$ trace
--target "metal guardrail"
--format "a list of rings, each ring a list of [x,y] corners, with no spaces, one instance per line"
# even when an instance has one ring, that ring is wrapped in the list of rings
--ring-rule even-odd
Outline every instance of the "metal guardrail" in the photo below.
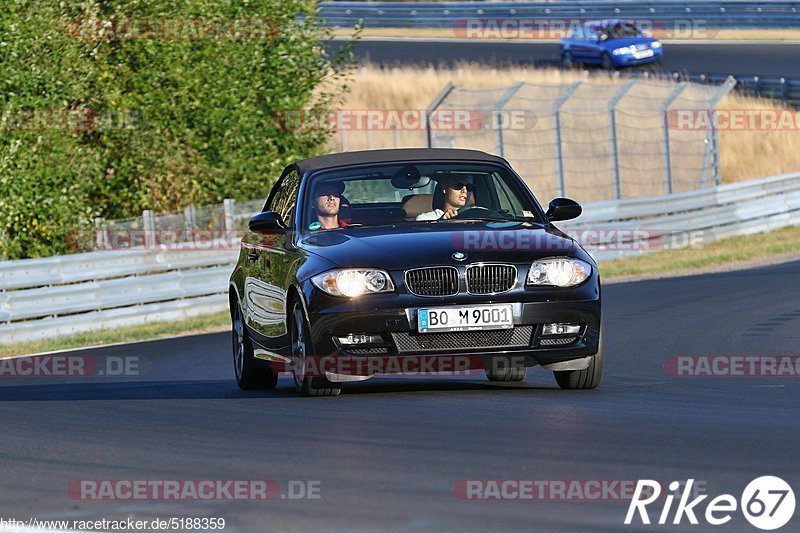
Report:
[[[800,107],[800,79],[771,76],[744,75],[713,73],[693,73],[681,71],[648,71],[625,70],[617,72],[620,76],[634,78],[657,79],[670,80],[676,82],[688,82],[700,84],[720,85],[731,79],[735,81],[733,92],[765,99],[779,101],[783,104],[796,108]],[[549,62],[542,61],[536,66],[557,66],[555,61]]]
[[[702,20],[707,28],[746,28],[750,27],[793,28],[800,27],[800,2],[762,0],[750,1],[642,1],[608,0],[610,1],[538,2],[360,2],[320,2],[321,15],[331,26],[353,26],[362,19],[367,27],[396,27],[435,28],[452,27],[457,20],[472,18],[515,18],[606,19],[621,18],[651,20],[670,22],[690,20]]]
[[[116,327],[141,325],[152,322],[177,320],[227,309],[228,277],[239,251],[236,243],[227,241],[210,250],[168,248],[115,250],[39,259],[0,262],[0,345]],[[649,252],[660,248],[665,240],[691,232],[701,232],[704,244],[723,237],[760,232],[800,224],[800,172],[753,181],[723,185],[708,189],[665,196],[587,203],[582,216],[574,221],[558,224],[563,230],[582,236],[591,235],[591,242],[582,242],[598,260],[604,261],[623,256]],[[646,236],[648,247],[626,246],[619,237],[621,230]]]
[[[722,185],[713,188],[659,197],[629,199],[620,201],[602,201],[584,205],[584,214],[576,220],[559,224],[560,229],[579,236],[589,252],[600,262],[658,250],[671,243],[688,242],[689,237],[704,245],[723,238],[767,231],[800,224],[800,173],[790,173],[757,180]]]

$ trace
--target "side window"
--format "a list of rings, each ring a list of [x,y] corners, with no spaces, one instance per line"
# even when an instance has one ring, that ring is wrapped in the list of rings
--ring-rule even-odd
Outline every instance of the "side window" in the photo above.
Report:
[[[292,213],[296,204],[300,180],[297,171],[293,170],[284,176],[274,196],[268,210],[278,212],[282,219],[287,226],[291,226],[292,220]]]
[[[500,210],[505,211],[516,216],[521,216],[523,209],[516,195],[509,190],[504,180],[499,176],[495,174],[493,180]]]

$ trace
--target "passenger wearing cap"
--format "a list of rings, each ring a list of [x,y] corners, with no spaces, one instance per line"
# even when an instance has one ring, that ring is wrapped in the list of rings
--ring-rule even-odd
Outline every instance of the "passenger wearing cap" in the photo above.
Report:
[[[341,196],[344,190],[344,184],[339,181],[323,182],[314,188],[313,201],[313,209],[317,219],[309,225],[309,229],[316,230],[341,228],[347,227],[347,223],[343,220],[339,220],[339,213],[341,205]]]

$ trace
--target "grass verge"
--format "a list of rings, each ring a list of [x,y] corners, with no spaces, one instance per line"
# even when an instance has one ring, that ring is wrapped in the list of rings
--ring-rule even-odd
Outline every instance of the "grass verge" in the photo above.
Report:
[[[694,270],[746,262],[757,259],[773,257],[800,251],[800,226],[793,226],[765,233],[727,238],[697,249],[666,250],[645,255],[621,259],[601,264],[600,269],[605,280],[631,276],[687,272]]]
[[[209,333],[230,330],[230,315],[226,312],[200,316],[188,320],[173,322],[159,322],[145,325],[95,331],[66,337],[6,345],[0,345],[0,358],[9,356],[65,350],[91,346],[119,343],[129,343],[147,340],[172,337],[177,335]]]
[[[600,267],[604,281],[643,275],[694,273],[701,269],[722,266],[734,266],[756,259],[767,259],[794,252],[800,252],[800,225],[755,235],[734,237],[718,241],[700,249],[686,249],[665,251],[603,263]],[[179,322],[160,323],[93,332],[70,337],[51,339],[41,341],[0,346],[0,357],[63,350],[103,344],[124,343],[189,334],[196,334],[225,331],[231,326],[228,313],[219,313]]]

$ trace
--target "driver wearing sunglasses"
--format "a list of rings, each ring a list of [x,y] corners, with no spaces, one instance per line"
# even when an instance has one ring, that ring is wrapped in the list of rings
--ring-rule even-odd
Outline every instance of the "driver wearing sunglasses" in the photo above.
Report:
[[[452,176],[442,183],[438,185],[434,193],[432,203],[433,211],[422,213],[416,217],[415,221],[425,221],[442,219],[446,220],[455,217],[458,213],[458,209],[465,206],[474,189],[474,185],[472,181],[462,177]]]

